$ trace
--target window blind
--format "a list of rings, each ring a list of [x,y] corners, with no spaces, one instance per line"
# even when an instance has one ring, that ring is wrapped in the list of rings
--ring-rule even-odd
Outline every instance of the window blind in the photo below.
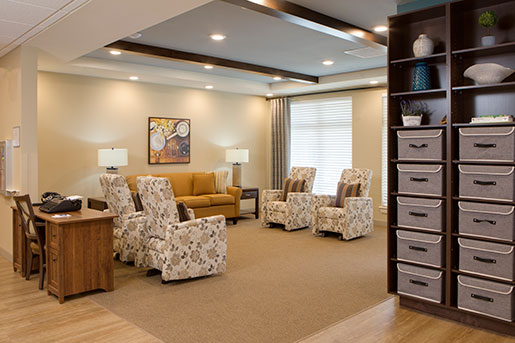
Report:
[[[352,97],[337,98],[317,100],[291,101],[291,166],[304,166],[317,168],[316,176],[313,189],[313,193],[334,195],[343,169],[352,167]]]
[[[387,98],[386,94],[383,94],[382,99],[382,168],[381,177],[382,205],[387,207],[388,191],[388,174],[387,176],[388,170],[388,159],[387,161],[388,155],[388,140],[387,135],[388,131],[387,114]]]

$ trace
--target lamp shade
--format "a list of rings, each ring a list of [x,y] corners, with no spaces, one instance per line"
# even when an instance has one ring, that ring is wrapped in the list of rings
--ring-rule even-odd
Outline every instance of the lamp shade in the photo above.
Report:
[[[128,149],[117,149],[111,148],[113,149],[98,149],[98,166],[105,167],[109,167],[128,166]]]
[[[226,162],[237,163],[248,163],[249,157],[249,153],[248,149],[227,149],[226,152]]]

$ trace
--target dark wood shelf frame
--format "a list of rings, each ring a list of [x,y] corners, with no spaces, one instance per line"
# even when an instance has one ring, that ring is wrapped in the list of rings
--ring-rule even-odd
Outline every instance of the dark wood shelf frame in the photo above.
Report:
[[[467,276],[479,278],[491,281],[504,283],[506,284],[515,285],[515,281],[511,281],[494,277],[478,274],[462,271],[458,269],[452,269],[452,273],[457,274],[459,274]]]
[[[430,95],[428,94],[435,95],[446,96],[446,90],[444,89],[427,89],[429,90],[411,91],[403,92],[391,93],[390,96],[395,97],[399,97],[403,96],[404,97],[411,96]]]
[[[515,162],[510,162],[490,161],[469,161],[453,160],[452,163],[455,164],[475,165],[487,165],[506,166],[514,166],[515,168]]]
[[[448,162],[445,160],[404,160],[392,159],[391,162],[396,163],[400,163],[419,164],[445,164]]]
[[[452,233],[453,238],[454,237],[461,238],[473,239],[490,242],[494,243],[498,243],[502,244],[511,245],[515,246],[515,242],[491,238],[484,237],[480,237],[469,235],[456,233]]]
[[[514,166],[512,162],[459,161],[459,130],[452,128],[514,126],[515,123],[492,123],[470,124],[470,119],[481,115],[504,114],[515,114],[515,76],[511,76],[501,83],[490,85],[472,85],[472,81],[463,76],[464,70],[473,64],[484,63],[496,63],[515,69],[515,25],[498,25],[491,31],[502,43],[487,47],[481,47],[481,37],[484,33],[477,23],[477,17],[486,10],[493,10],[499,14],[500,20],[506,20],[510,13],[515,13],[515,0],[457,0],[389,17],[388,82],[388,217],[387,253],[388,293],[397,294],[396,230],[417,231],[445,236],[445,274],[443,304],[399,294],[401,306],[429,313],[476,327],[513,335],[515,331],[515,322],[509,322],[457,308],[457,276],[466,273],[457,271],[459,260],[457,245],[458,238],[464,237],[485,241],[515,245],[511,242],[457,234],[458,220],[457,201],[463,201],[510,205],[515,206],[515,202],[463,198],[457,197],[459,184],[458,164],[466,164]],[[445,166],[445,196],[438,196],[398,193],[398,173],[396,167],[397,163],[424,163],[416,160],[400,161],[397,155],[397,130],[421,130],[426,129],[445,129],[445,158],[439,163]],[[445,232],[437,232],[397,227],[397,196],[445,200]],[[432,113],[420,127],[403,127],[400,112],[400,102],[405,99],[425,102]],[[434,88],[426,91],[404,91],[410,88],[413,68],[418,61],[426,61],[431,69],[432,78],[437,77],[436,82],[432,82]],[[425,33],[437,43],[433,55],[421,59],[412,57],[412,45],[419,33]],[[442,116],[447,115],[447,124],[438,125]],[[492,279],[506,284],[506,280]]]
[[[435,199],[446,200],[447,198],[446,196],[428,195],[419,194],[413,193],[405,193],[391,192],[390,194],[393,196],[398,196],[415,197],[420,198]]]
[[[444,267],[440,267],[432,266],[424,264],[411,261],[400,260],[396,258],[391,258],[389,259],[393,262],[406,264],[416,266],[433,269],[436,270],[442,271],[446,271],[447,269]]]
[[[426,233],[438,235],[446,235],[446,233],[444,230],[443,232],[426,229],[414,228],[410,227],[406,227],[394,225],[391,225],[390,228],[397,230],[404,230],[409,231]]]

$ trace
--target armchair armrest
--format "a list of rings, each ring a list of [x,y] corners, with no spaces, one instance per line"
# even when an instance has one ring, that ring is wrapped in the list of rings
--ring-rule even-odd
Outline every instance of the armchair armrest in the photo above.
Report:
[[[228,186],[227,187],[227,193],[235,197],[235,216],[236,218],[239,217],[240,213],[240,202],[242,193],[242,189],[238,187]]]
[[[168,226],[166,232],[166,239],[167,245],[164,251],[167,263],[163,265],[162,274],[162,280],[183,279],[225,272],[226,268],[227,240],[225,217],[221,215],[192,220]]]
[[[262,193],[262,197],[261,199],[263,203],[270,201],[279,201],[281,198],[283,190],[263,190]]]
[[[336,198],[336,196],[332,195],[328,195],[316,194],[318,195],[313,195],[313,211],[317,211],[319,208],[324,207],[330,207],[335,206]]]
[[[134,212],[127,214],[126,214],[122,216],[122,220],[130,220],[135,218],[144,217],[146,216],[144,211],[137,211],[139,212]]]
[[[190,220],[194,220],[195,218],[194,210],[189,208],[188,207],[187,211],[190,218]]]
[[[351,215],[364,221],[368,221],[373,222],[373,201],[371,197],[349,197],[344,200],[344,206],[345,216],[347,217]]]

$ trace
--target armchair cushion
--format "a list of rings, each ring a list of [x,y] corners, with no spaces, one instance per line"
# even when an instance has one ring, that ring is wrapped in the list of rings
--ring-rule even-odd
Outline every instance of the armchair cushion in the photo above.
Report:
[[[286,201],[287,199],[288,193],[292,193],[303,192],[304,190],[304,186],[306,182],[304,179],[298,179],[286,178],[284,182],[283,190],[281,198],[281,201]]]
[[[215,178],[213,173],[208,173],[204,174],[193,174],[193,195],[212,194],[216,193],[215,182]]]
[[[360,185],[359,183],[352,184],[348,184],[344,182],[339,182],[338,185],[336,195],[336,207],[338,207],[343,208],[345,203],[345,198],[350,197],[359,197]]]

